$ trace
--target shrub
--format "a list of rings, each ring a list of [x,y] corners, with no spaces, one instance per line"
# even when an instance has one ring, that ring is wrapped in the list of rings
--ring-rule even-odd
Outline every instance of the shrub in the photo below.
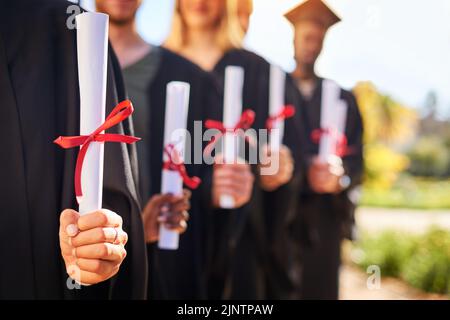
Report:
[[[397,277],[402,279],[412,286],[428,292],[446,294],[450,294],[450,233],[446,230],[442,230],[434,228],[421,235],[413,235],[391,231],[386,231],[380,234],[374,236],[364,235],[361,241],[355,246],[363,252],[361,259],[356,263],[366,270],[369,265],[378,265],[383,276],[388,276]]]

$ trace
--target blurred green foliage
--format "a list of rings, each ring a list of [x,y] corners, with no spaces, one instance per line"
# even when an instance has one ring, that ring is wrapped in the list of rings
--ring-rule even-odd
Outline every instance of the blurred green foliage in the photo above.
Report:
[[[442,137],[435,135],[427,135],[419,138],[415,143],[407,154],[410,160],[410,166],[408,171],[412,174],[417,176],[432,177],[443,177],[448,176],[450,169],[450,149]]]
[[[355,248],[360,252],[358,261],[354,261],[364,269],[371,265],[376,265],[380,267],[382,276],[398,277],[402,279],[412,286],[427,292],[443,294],[450,294],[450,234],[447,230],[443,230],[436,228],[432,228],[424,234],[416,235],[393,231],[385,231],[376,235],[363,235],[362,239],[355,244]]]
[[[366,183],[363,187],[362,197],[360,202],[361,206],[395,208],[423,209],[446,209],[450,208],[450,179],[438,180],[434,178],[424,178],[416,177],[406,174],[401,174],[394,184],[389,188],[381,188],[377,185],[370,184]]]
[[[408,158],[403,154],[396,150],[395,146],[406,143],[414,137],[418,123],[418,117],[417,112],[398,103],[388,96],[380,93],[372,83],[368,82],[359,82],[353,90],[358,103],[364,126],[364,134],[365,184],[376,188],[385,190],[390,188],[396,180],[399,174],[407,169],[409,164]]]
[[[433,106],[429,107],[428,116],[420,118],[418,111],[401,104],[390,97],[379,92],[371,82],[359,82],[353,90],[357,99],[364,125],[364,164],[365,172],[363,190],[362,205],[384,207],[427,209],[439,209],[450,208],[450,126],[448,122],[436,119]]]

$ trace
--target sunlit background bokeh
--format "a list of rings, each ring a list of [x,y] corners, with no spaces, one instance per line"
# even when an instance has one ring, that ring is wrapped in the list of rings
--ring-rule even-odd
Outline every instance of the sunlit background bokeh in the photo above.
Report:
[[[323,53],[318,61],[317,70],[320,75],[334,79],[347,88],[351,88],[360,80],[370,80],[380,89],[406,104],[420,109],[430,91],[435,91],[438,97],[439,116],[450,116],[450,25],[447,20],[450,15],[450,0],[432,0],[428,1],[414,0],[327,0],[327,2],[343,20],[329,31]],[[293,67],[292,29],[281,15],[300,0],[254,0],[255,9],[246,41],[247,47],[290,71]],[[138,16],[138,30],[147,41],[156,44],[161,43],[167,35],[173,10],[173,0],[144,0]],[[81,0],[82,5],[92,11],[94,0]]]

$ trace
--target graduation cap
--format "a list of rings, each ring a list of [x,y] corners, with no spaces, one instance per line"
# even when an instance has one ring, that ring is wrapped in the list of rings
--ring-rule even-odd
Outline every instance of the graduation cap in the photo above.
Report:
[[[341,20],[322,0],[307,0],[297,5],[283,15],[294,25],[301,21],[307,20],[311,20],[319,23],[327,29]]]

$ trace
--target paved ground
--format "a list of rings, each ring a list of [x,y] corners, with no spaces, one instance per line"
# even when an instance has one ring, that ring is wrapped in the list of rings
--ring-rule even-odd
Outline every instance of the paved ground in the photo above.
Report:
[[[413,288],[398,279],[388,278],[381,278],[380,289],[368,290],[367,281],[370,275],[348,262],[348,258],[344,257],[344,263],[341,268],[340,287],[340,298],[344,300],[406,300],[429,299],[448,299],[448,297],[434,294],[427,294]],[[377,232],[387,229],[393,229],[417,233],[425,232],[430,226],[435,225],[450,230],[450,211],[431,211],[423,212],[414,210],[373,208],[358,208],[356,219],[360,231]],[[348,251],[348,247],[345,247],[344,252]]]

